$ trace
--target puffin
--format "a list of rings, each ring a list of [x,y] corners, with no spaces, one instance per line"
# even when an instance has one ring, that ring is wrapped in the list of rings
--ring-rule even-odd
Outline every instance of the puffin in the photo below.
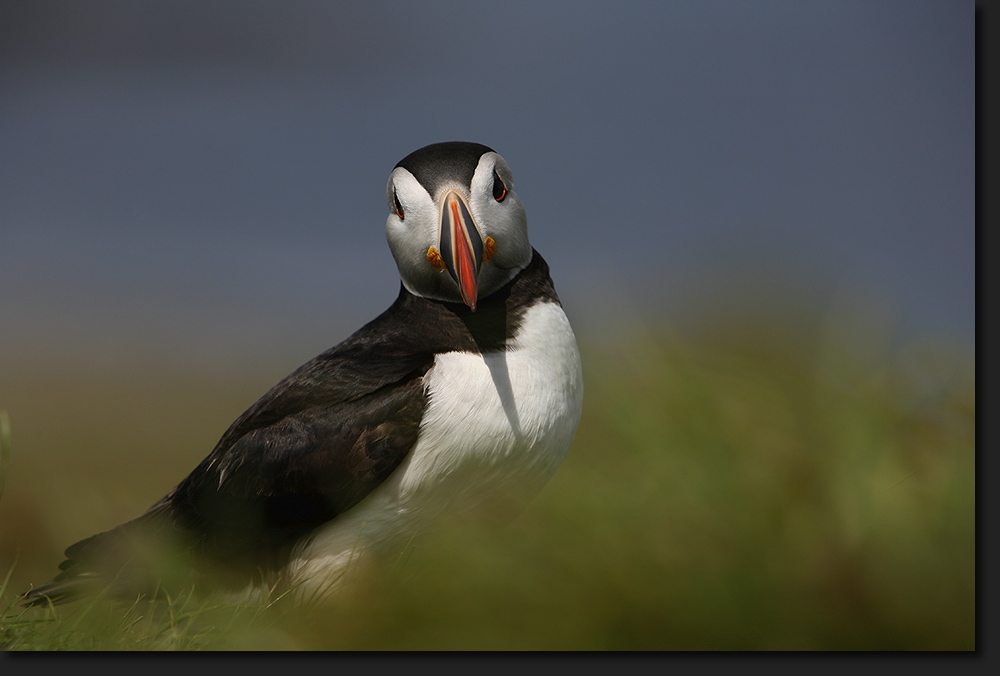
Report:
[[[474,142],[442,142],[415,150],[397,163],[388,178],[386,236],[401,282],[398,296],[387,310],[332,348],[311,359],[278,382],[229,426],[212,450],[190,474],[137,518],[71,545],[53,580],[26,591],[19,599],[24,606],[60,604],[100,592],[118,598],[156,597],[181,590],[263,598],[282,590],[322,599],[345,585],[349,572],[370,556],[398,556],[418,536],[450,516],[522,510],[557,470],[573,441],[582,411],[583,379],[579,348],[544,259],[529,243],[526,214],[507,161],[491,148]]]

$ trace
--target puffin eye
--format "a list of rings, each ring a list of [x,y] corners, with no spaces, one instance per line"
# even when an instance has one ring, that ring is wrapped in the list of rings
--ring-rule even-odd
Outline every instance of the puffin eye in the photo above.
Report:
[[[397,215],[400,219],[404,219],[404,211],[399,200],[394,188],[393,193],[393,198],[395,211]]]
[[[497,202],[502,202],[508,193],[505,185],[497,173],[498,172],[494,172],[494,180],[492,190],[493,196]]]

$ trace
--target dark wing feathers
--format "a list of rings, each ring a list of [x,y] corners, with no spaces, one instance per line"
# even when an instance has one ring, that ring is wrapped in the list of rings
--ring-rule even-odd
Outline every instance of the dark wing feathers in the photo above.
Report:
[[[211,453],[178,485],[140,517],[68,547],[59,577],[25,595],[27,604],[69,600],[100,579],[130,594],[151,583],[155,567],[157,580],[165,578],[162,561],[176,561],[178,551],[187,558],[168,572],[184,571],[183,584],[208,565],[229,573],[251,574],[281,567],[297,540],[359,502],[392,473],[416,442],[425,405],[423,377],[432,364],[438,340],[425,345],[405,340],[405,324],[421,314],[420,301],[403,290],[392,308],[337,346],[304,364],[265,394],[230,426]]]
[[[51,582],[24,595],[25,604],[67,601],[85,589],[90,581],[114,582],[125,593],[140,593],[175,573],[183,585],[213,566],[244,574],[279,569],[299,539],[358,503],[390,475],[417,441],[425,403],[423,380],[437,353],[454,350],[475,351],[501,350],[518,325],[521,311],[530,298],[558,302],[544,261],[536,252],[530,265],[514,281],[481,303],[476,315],[460,304],[439,303],[413,296],[403,288],[391,308],[337,346],[311,360],[274,386],[230,426],[211,453],[179,484],[139,518],[69,546],[59,575]]]
[[[217,450],[166,497],[175,519],[184,529],[201,535],[200,546],[216,556],[266,558],[270,550],[279,549],[355,505],[390,475],[416,441],[424,408],[422,376],[426,368],[411,373],[408,380],[349,401],[329,402],[286,413],[269,424],[258,426],[252,416],[243,423],[240,433],[227,434]]]

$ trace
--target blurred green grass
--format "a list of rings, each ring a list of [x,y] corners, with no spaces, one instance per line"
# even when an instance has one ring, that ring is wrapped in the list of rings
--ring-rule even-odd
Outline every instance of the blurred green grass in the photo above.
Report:
[[[694,329],[636,324],[610,341],[582,342],[586,384],[584,415],[572,450],[552,481],[524,514],[506,526],[451,524],[419,541],[404,560],[360,578],[351,591],[319,607],[299,608],[281,600],[269,608],[172,605],[166,609],[76,604],[51,611],[8,609],[0,633],[4,649],[111,648],[260,649],[723,650],[975,650],[975,358],[930,335],[897,343],[880,328],[849,321],[819,322],[802,313],[779,312],[765,318],[723,317]],[[0,403],[10,413],[12,456],[0,511],[0,575],[12,570],[0,600],[1,611],[18,591],[51,578],[67,544],[141,513],[205,456],[226,425],[285,371],[222,378],[210,373],[89,370],[83,366],[67,371],[11,370]]]

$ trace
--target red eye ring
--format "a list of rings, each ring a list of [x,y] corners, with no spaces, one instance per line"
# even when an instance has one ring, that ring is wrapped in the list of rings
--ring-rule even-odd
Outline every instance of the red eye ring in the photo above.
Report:
[[[394,188],[393,193],[394,207],[397,215],[400,219],[404,219],[404,211],[399,200]]]
[[[507,190],[505,185],[502,180],[496,172],[494,172],[494,179],[492,191],[494,199],[499,203],[503,201],[507,194]]]

